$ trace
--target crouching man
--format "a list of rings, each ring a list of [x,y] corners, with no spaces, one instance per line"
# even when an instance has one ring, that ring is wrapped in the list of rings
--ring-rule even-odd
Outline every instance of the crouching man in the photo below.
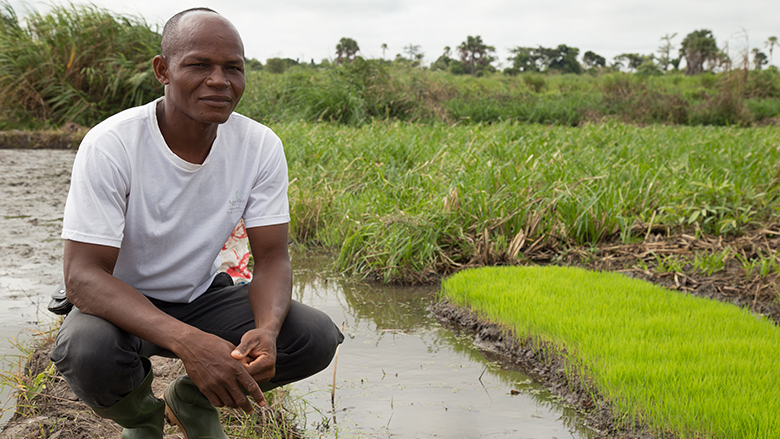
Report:
[[[184,11],[171,18],[164,27],[160,54],[152,60],[156,77],[165,87],[165,95],[154,102],[116,114],[89,131],[76,156],[64,217],[64,269],[68,300],[76,306],[63,322],[51,358],[76,395],[102,416],[124,426],[122,438],[162,438],[165,415],[182,429],[187,438],[226,438],[215,406],[237,407],[252,413],[250,397],[263,406],[263,391],[310,376],[328,366],[343,335],[324,313],[291,300],[292,272],[287,246],[289,216],[287,194],[288,174],[281,140],[265,126],[233,112],[245,89],[243,42],[233,24],[212,10],[200,8]],[[253,279],[249,285],[234,286],[228,274],[217,272],[219,251],[241,218],[245,224],[254,260]],[[151,393],[152,372],[149,357],[155,355],[180,357],[188,373],[171,383],[160,400]]]

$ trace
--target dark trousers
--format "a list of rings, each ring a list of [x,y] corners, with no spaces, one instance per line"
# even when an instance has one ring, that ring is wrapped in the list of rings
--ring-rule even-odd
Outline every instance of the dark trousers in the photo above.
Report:
[[[110,407],[139,386],[146,375],[140,358],[156,355],[175,357],[173,353],[128,333],[102,318],[82,313],[74,307],[61,326],[51,358],[75,394],[88,405],[95,407]],[[276,374],[269,383],[261,383],[261,389],[266,390],[311,376],[327,367],[344,337],[336,326],[325,313],[292,300],[289,312],[283,324],[277,340]],[[160,310],[181,321],[238,345],[243,334],[254,327],[254,318],[248,299],[248,285],[234,286],[228,274],[220,273],[206,292],[192,303],[182,304],[151,300]]]

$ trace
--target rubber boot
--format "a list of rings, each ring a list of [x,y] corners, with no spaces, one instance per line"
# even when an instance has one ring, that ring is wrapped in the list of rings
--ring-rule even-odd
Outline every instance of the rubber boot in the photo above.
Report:
[[[141,358],[146,375],[140,386],[135,389],[121,400],[109,408],[92,407],[93,411],[100,417],[110,419],[124,428],[121,439],[163,439],[163,434],[165,405],[163,400],[155,397],[151,389],[153,378],[151,363],[146,357]]]
[[[218,411],[188,376],[184,375],[171,382],[164,392],[165,410],[165,416],[168,422],[179,427],[184,434],[185,439],[229,439],[222,428]]]

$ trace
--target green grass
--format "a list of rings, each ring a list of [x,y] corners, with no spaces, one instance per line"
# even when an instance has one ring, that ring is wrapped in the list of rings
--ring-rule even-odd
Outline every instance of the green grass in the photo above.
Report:
[[[360,127],[307,123],[272,124],[284,142],[290,170],[291,237],[299,243],[322,246],[338,254],[338,264],[343,270],[388,281],[420,281],[470,265],[522,262],[524,253],[535,246],[561,250],[573,245],[642,241],[648,223],[699,234],[736,236],[750,229],[773,222],[780,210],[777,188],[777,164],[780,160],[780,130],[772,128],[638,126],[607,124],[572,127],[532,125],[507,122],[489,125],[459,125],[374,122]],[[698,261],[703,272],[718,269],[716,259]]]
[[[658,432],[672,432],[683,438],[774,438],[780,430],[780,391],[777,384],[780,332],[771,322],[732,305],[679,294],[645,282],[613,273],[599,273],[573,268],[551,267],[494,267],[462,271],[443,282],[442,294],[457,305],[469,307],[484,317],[514,330],[521,339],[529,337],[566,355],[568,370],[597,389],[599,394],[614,405],[620,418],[627,421],[642,420]]]

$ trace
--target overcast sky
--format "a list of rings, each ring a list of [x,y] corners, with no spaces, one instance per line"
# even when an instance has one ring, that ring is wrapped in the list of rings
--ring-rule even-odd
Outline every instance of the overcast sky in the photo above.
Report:
[[[205,6],[216,10],[234,23],[244,39],[247,56],[262,61],[272,57],[287,57],[307,62],[335,58],[335,47],[341,37],[350,37],[358,42],[363,57],[382,58],[381,44],[388,44],[386,58],[390,59],[410,44],[419,45],[427,65],[441,55],[445,46],[456,47],[470,35],[479,35],[486,44],[495,46],[502,67],[508,66],[509,48],[520,46],[537,46],[554,47],[561,44],[580,48],[580,56],[589,49],[610,60],[621,52],[648,54],[657,51],[662,35],[678,33],[673,42],[677,48],[686,34],[697,29],[711,29],[720,47],[727,43],[733,60],[741,49],[757,47],[769,55],[764,45],[769,36],[780,36],[780,0],[598,0],[594,1],[566,0],[531,1],[521,0],[284,0],[271,2],[260,0],[164,0],[96,0],[90,3],[117,13],[141,16],[150,23],[162,25],[172,15],[181,10],[197,6]],[[21,17],[32,7],[45,12],[48,2],[9,1]],[[780,48],[775,47],[773,65],[780,65]]]

